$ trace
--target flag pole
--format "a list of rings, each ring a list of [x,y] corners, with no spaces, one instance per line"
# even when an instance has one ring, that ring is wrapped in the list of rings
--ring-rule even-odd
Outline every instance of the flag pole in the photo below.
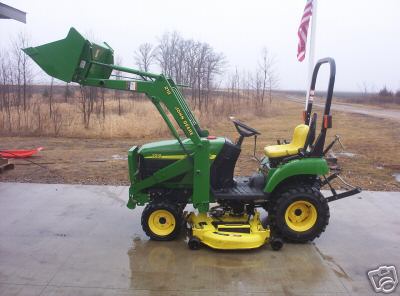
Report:
[[[308,67],[307,91],[306,96],[305,110],[307,110],[308,103],[310,99],[310,87],[312,76],[313,69],[314,65],[315,47],[315,39],[317,16],[317,0],[313,0],[312,12],[311,23],[311,31],[309,44]],[[313,100],[312,96],[311,98],[311,102]]]

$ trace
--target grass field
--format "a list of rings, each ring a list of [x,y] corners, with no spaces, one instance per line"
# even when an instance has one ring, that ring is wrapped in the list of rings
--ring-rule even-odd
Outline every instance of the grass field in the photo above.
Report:
[[[136,102],[123,117],[114,117],[114,129],[109,123],[106,127],[94,119],[90,130],[79,129],[76,134],[80,137],[48,137],[44,136],[38,137],[2,136],[1,141],[3,147],[12,148],[29,148],[43,145],[46,149],[31,160],[45,166],[47,170],[22,160],[15,160],[16,168],[0,175],[0,181],[31,182],[128,185],[127,150],[132,146],[171,137],[153,106],[147,102]],[[340,135],[347,154],[340,154],[340,147],[333,148],[343,168],[342,174],[350,182],[365,189],[395,191],[400,190],[400,183],[396,182],[393,175],[400,172],[400,152],[398,148],[400,143],[400,123],[388,120],[347,113],[333,112],[333,129],[329,130],[327,142],[333,139],[336,134]],[[271,105],[267,104],[266,109],[256,113],[250,109],[246,110],[246,105],[242,106],[240,111],[233,109],[227,111],[220,106],[221,110],[210,114],[196,112],[204,128],[210,129],[210,134],[235,139],[238,135],[228,117],[230,113],[260,131],[262,135],[258,137],[257,152],[258,156],[262,156],[264,146],[275,144],[277,139],[290,139],[295,126],[301,123],[302,105],[275,98]],[[253,140],[246,139],[243,144],[243,148],[236,171],[236,175],[248,175],[255,171],[258,164],[252,157]],[[66,135],[72,136],[73,128],[68,128],[71,133]]]

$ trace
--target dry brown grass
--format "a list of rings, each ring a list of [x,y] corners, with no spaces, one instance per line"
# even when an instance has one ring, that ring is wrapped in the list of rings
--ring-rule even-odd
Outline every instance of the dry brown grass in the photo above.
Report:
[[[139,98],[133,99],[126,94],[121,97],[122,114],[118,115],[118,101],[108,94],[105,101],[106,115],[104,119],[100,107],[102,103],[98,100],[91,115],[89,128],[85,128],[83,121],[83,116],[79,97],[70,99],[67,103],[63,102],[60,96],[55,96],[52,109],[60,116],[56,123],[50,114],[48,100],[37,94],[31,99],[26,111],[22,111],[22,106],[12,107],[9,113],[4,110],[0,112],[0,134],[4,136],[49,136],[91,138],[124,138],[128,137],[137,139],[144,138],[155,138],[169,135],[169,131],[162,118],[153,105],[148,99]],[[194,110],[196,117],[200,119],[204,126],[209,127],[226,118],[239,115],[245,118],[249,118],[257,114],[263,117],[270,116],[276,108],[267,104],[261,108],[256,108],[247,98],[239,101],[218,97],[212,98],[207,110]],[[59,131],[55,131],[55,124],[60,125]]]
[[[106,116],[104,120],[101,112],[96,112],[96,110],[91,114],[90,125],[88,129],[84,127],[79,99],[70,99],[69,103],[58,102],[53,103],[53,112],[58,112],[62,117],[59,119],[61,126],[59,133],[55,134],[54,127],[54,123],[49,113],[49,108],[47,100],[38,97],[34,97],[26,112],[22,111],[21,108],[12,107],[10,114],[12,119],[9,121],[7,112],[0,112],[0,130],[3,135],[44,136],[76,137],[83,138],[112,138],[131,137],[135,135],[135,137],[164,136],[168,133],[168,129],[166,128],[160,115],[154,111],[154,106],[148,101],[127,99],[125,96],[121,101],[122,109],[122,114],[118,116],[118,101],[108,98],[105,102]],[[11,130],[9,127],[11,120]]]

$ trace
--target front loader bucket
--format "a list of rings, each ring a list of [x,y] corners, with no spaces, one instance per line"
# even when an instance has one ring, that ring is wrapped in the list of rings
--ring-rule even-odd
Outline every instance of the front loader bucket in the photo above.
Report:
[[[79,82],[86,78],[108,79],[112,71],[112,67],[103,66],[95,63],[100,63],[109,65],[113,65],[113,50],[104,42],[104,46],[92,43],[86,39],[75,29],[71,28],[66,38],[64,39],[49,43],[36,47],[29,47],[22,50],[33,59],[46,73],[55,78],[68,82]]]

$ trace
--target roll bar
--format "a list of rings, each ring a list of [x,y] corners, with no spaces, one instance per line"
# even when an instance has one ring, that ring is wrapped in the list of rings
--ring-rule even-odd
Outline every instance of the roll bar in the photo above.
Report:
[[[330,74],[328,86],[325,106],[324,115],[330,115],[330,109],[332,100],[333,92],[335,81],[336,70],[336,66],[335,62],[333,58],[328,57],[318,60],[315,66],[313,71],[312,78],[310,86],[310,96],[306,110],[306,114],[305,123],[308,125],[310,121],[313,101],[315,93],[315,87],[318,74],[320,68],[322,64],[328,63],[330,67]]]
[[[311,116],[314,98],[315,92],[315,87],[319,70],[322,64],[329,64],[330,69],[330,73],[328,86],[326,98],[325,103],[324,114],[321,126],[321,131],[316,141],[313,149],[311,152],[311,156],[319,157],[323,156],[324,147],[327,129],[332,127],[332,117],[330,114],[332,100],[335,81],[336,70],[336,66],[335,62],[333,58],[328,57],[318,60],[315,66],[313,71],[312,78],[310,86],[310,96],[307,107],[305,113],[304,119],[306,125],[309,125]]]

